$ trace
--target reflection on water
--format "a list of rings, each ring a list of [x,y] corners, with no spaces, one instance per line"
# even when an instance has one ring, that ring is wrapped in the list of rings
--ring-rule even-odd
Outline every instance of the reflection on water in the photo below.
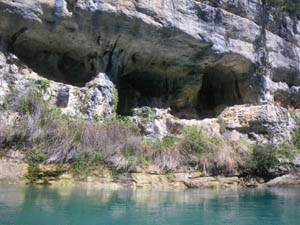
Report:
[[[27,187],[0,185],[0,225],[12,224],[21,225],[86,225],[92,224],[115,225],[155,225],[216,224],[229,224],[233,225],[246,224],[252,225],[261,224],[265,225],[300,224],[298,217],[300,210],[300,189],[250,189],[237,191],[229,190],[189,190],[181,192],[166,192],[139,190],[128,190],[114,191],[90,189],[56,189],[44,187]]]

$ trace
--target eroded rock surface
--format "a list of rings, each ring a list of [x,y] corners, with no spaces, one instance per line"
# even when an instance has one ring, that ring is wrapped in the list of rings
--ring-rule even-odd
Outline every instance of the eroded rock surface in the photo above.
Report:
[[[92,80],[85,84],[85,86],[81,87],[46,79],[33,71],[16,56],[11,53],[0,52],[0,77],[0,105],[5,104],[5,98],[10,95],[25,92],[32,88],[36,88],[42,92],[44,99],[50,102],[60,108],[62,112],[67,114],[73,117],[77,115],[92,119],[93,118],[101,118],[108,117],[113,114],[116,102],[114,102],[115,94],[116,93],[114,85],[104,73],[98,73]]]
[[[285,14],[281,17],[282,21],[277,20],[278,12],[263,1],[258,0],[220,1],[171,0],[163,1],[94,1],[90,0],[70,1],[52,1],[48,0],[16,1],[0,0],[1,40],[8,48],[39,74],[54,80],[81,86],[88,82],[100,72],[105,72],[113,82],[119,82],[120,104],[117,110],[121,113],[129,113],[131,108],[146,105],[165,108],[170,107],[180,118],[194,118],[213,117],[219,114],[222,108],[236,104],[257,103],[269,101],[263,80],[265,76],[276,82],[283,82],[295,87],[299,86],[300,25],[298,20]]]
[[[280,187],[295,186],[299,187],[300,185],[300,175],[298,174],[288,174],[286,175],[285,175],[278,177],[275,178],[266,183],[265,185],[269,187]]]
[[[25,163],[21,162],[18,160],[10,158],[1,158],[0,161],[0,182],[3,183],[9,183],[24,184],[27,182],[26,178],[28,171],[28,165]]]
[[[230,130],[235,130],[243,134],[248,134],[249,139],[253,139],[260,142],[270,142],[276,144],[276,143],[291,142],[291,133],[290,133],[295,126],[295,123],[286,109],[276,105],[265,104],[256,106],[248,105],[238,105],[226,108],[219,117],[223,118],[226,122],[226,127]]]
[[[86,119],[104,119],[115,116],[116,112],[122,115],[130,115],[132,120],[141,128],[144,137],[157,141],[169,136],[178,136],[183,127],[188,126],[204,127],[209,136],[224,137],[231,140],[240,141],[278,144],[292,141],[291,133],[296,125],[288,112],[300,110],[300,22],[297,18],[272,8],[266,1],[256,0],[158,0],[154,1],[114,0],[0,0],[0,106],[4,106],[7,96],[30,89],[34,85],[43,93],[44,99],[57,106],[64,113],[72,117],[79,115]],[[199,177],[186,179],[185,175],[175,174],[175,178],[164,175],[141,172],[120,177],[117,180],[125,183],[151,187],[159,181],[162,187],[166,185],[196,187],[234,185],[240,182],[233,178]],[[1,160],[1,165],[0,180],[8,180],[12,178],[9,171],[16,171],[17,177],[22,175],[23,167],[15,162]],[[39,179],[39,183],[74,183],[73,174],[60,174],[48,180]],[[101,174],[89,177],[88,183],[110,183],[118,184],[111,174]],[[14,123],[19,115],[1,111],[0,122]]]

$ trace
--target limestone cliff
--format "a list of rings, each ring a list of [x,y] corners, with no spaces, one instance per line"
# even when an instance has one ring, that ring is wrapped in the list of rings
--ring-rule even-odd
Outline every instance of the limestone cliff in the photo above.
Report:
[[[20,91],[27,88],[31,81],[45,89],[45,97],[71,116],[80,115],[86,118],[107,118],[117,113],[123,115],[131,115],[133,120],[142,127],[147,137],[158,139],[171,135],[176,127],[189,125],[206,126],[211,134],[219,133],[220,125],[215,118],[219,117],[225,121],[225,136],[232,139],[276,144],[291,141],[291,132],[296,125],[288,111],[297,111],[300,107],[300,22],[298,16],[276,9],[269,1],[261,0],[0,0],[0,95],[2,99],[14,90]],[[45,87],[44,78],[49,82]]]
[[[0,0],[0,37],[3,53],[12,52],[26,65],[41,76],[63,83],[78,86],[84,86],[100,73],[106,73],[110,79],[118,87],[119,97],[118,113],[127,114],[135,107],[146,106],[161,108],[171,108],[173,114],[181,118],[194,119],[218,116],[226,106],[245,104],[278,104],[286,108],[299,108],[300,61],[300,23],[297,18],[276,10],[267,2],[258,0],[212,1],[178,0],[135,1],[131,0],[119,1],[65,0],[29,0],[23,1]],[[2,71],[1,78],[5,77]]]

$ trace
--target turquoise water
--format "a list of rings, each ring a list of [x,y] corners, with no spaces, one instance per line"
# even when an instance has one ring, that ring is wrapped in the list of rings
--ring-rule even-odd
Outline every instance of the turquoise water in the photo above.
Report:
[[[270,189],[262,190],[252,189],[236,191],[216,190],[190,190],[179,192],[149,191],[141,190],[132,191],[128,190],[116,191],[109,191],[90,189],[59,189],[35,187],[25,187],[0,185],[0,225],[7,225],[128,225],[192,225],[200,224],[215,225],[219,224],[242,225],[282,225],[286,224],[295,225],[300,225],[300,189]]]

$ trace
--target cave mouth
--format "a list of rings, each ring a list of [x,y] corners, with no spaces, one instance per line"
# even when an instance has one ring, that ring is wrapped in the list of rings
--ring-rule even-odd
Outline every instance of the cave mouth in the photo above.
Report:
[[[119,99],[117,110],[117,114],[128,116],[132,115],[133,109],[139,107],[148,106],[154,108],[161,108],[163,109],[172,108],[172,104],[170,104],[171,100],[180,92],[183,76],[166,76],[163,72],[159,71],[158,72],[152,71],[151,72],[147,71],[139,72],[141,71],[134,71],[136,72],[131,72],[124,75],[118,75],[117,83],[117,87]]]
[[[239,104],[243,104],[242,96],[241,95],[239,86],[239,82],[235,74],[230,74],[226,73],[216,70],[210,70],[205,72],[202,79],[202,84],[201,88],[198,93],[196,109],[200,118],[213,118],[218,116],[227,106],[231,106]]]
[[[22,42],[22,44],[15,46],[12,52],[33,71],[45,78],[51,80],[75,86],[82,87],[96,76],[98,68],[96,56],[98,55],[92,54],[85,57],[79,58],[68,53],[64,53],[46,50],[44,49],[39,49],[29,48],[30,45],[26,46]]]
[[[170,108],[173,115],[181,119],[195,119],[214,118],[218,116],[227,106],[231,106],[244,103],[240,91],[240,86],[241,82],[235,74],[227,71],[225,72],[219,69],[210,69],[201,74],[190,76],[172,78],[158,74],[147,72],[134,72],[122,76],[118,76],[117,86],[119,98],[117,113],[121,115],[132,115],[132,109],[145,106],[160,108]]]
[[[125,75],[119,75],[117,81],[117,87],[119,99],[117,110],[118,115],[126,115],[124,116],[132,115],[132,109],[137,107],[141,107],[145,106],[161,108],[168,108],[168,97],[170,94],[170,80],[166,77],[158,73],[152,72],[132,72]]]

